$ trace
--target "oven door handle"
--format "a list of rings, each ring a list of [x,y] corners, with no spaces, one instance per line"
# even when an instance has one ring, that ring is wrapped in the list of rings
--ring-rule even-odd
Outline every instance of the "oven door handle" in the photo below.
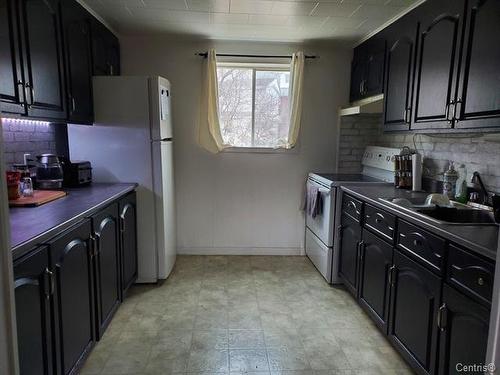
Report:
[[[324,195],[329,195],[331,192],[331,190],[323,189],[321,189],[317,190],[321,193],[326,194]]]

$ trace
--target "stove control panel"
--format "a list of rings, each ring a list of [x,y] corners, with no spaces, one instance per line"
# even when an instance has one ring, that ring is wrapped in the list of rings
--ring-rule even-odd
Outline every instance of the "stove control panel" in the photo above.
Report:
[[[376,168],[388,171],[394,171],[394,155],[398,155],[401,153],[401,149],[397,148],[393,148],[374,146],[368,146],[365,150],[362,160],[362,165],[364,166]]]

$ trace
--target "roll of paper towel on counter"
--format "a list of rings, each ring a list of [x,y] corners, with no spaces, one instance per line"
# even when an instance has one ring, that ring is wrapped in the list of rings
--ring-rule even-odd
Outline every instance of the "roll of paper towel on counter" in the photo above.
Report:
[[[422,155],[417,153],[416,153],[412,155],[412,190],[415,191],[421,191],[422,189]]]

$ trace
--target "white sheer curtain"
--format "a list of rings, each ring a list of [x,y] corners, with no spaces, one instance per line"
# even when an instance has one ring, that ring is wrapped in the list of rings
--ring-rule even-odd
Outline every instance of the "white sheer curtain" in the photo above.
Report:
[[[292,54],[290,73],[289,102],[290,100],[290,125],[287,142],[283,147],[288,149],[292,148],[296,145],[300,129],[302,108],[303,92],[303,80],[305,57],[303,52],[301,51]]]
[[[228,146],[224,144],[220,128],[219,115],[218,86],[216,52],[213,48],[208,51],[208,55],[204,64],[203,73],[203,81],[201,97],[201,107],[199,123],[199,129],[198,133],[200,145],[210,152],[217,153]]]

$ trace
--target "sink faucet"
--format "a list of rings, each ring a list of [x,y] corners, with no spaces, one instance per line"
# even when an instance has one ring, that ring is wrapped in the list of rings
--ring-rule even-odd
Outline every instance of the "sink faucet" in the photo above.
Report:
[[[480,186],[481,192],[483,196],[483,204],[488,205],[489,203],[489,194],[483,183],[480,175],[479,172],[475,171],[472,176],[471,181],[471,183],[476,184],[478,184]]]

